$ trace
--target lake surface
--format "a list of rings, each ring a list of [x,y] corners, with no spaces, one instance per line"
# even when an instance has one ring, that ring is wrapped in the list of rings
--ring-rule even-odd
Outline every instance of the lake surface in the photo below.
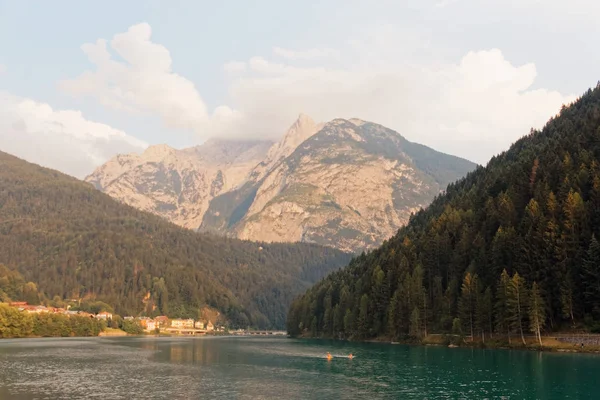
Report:
[[[225,399],[551,399],[600,399],[600,355],[542,353],[519,351],[410,346],[381,344],[242,337],[182,338],[126,337],[122,338],[65,338],[0,340],[0,399],[197,399],[202,398]],[[325,357],[328,350],[336,357],[328,362]],[[356,357],[352,360],[346,358],[350,352]]]

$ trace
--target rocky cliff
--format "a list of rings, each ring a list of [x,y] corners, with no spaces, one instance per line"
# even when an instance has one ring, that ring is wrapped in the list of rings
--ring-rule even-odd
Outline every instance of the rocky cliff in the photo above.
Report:
[[[253,168],[264,158],[273,143],[266,141],[238,141],[234,142],[211,140],[199,146],[182,150],[177,150],[165,145],[150,146],[143,154],[118,155],[94,171],[86,180],[91,183],[98,189],[121,201],[144,211],[148,211],[162,216],[178,225],[192,229],[198,228],[209,203],[215,196],[231,190],[244,181]]]
[[[425,206],[451,182],[463,176],[476,166],[472,163],[408,141],[396,132],[376,124],[356,119],[338,119],[319,125],[305,115],[301,115],[278,143],[210,141],[192,149],[176,150],[163,146],[153,146],[141,155],[116,156],[86,179],[98,188],[128,204],[160,215],[182,226],[247,239],[271,242],[312,242],[350,251],[359,251],[377,246],[407,222],[410,214]]]

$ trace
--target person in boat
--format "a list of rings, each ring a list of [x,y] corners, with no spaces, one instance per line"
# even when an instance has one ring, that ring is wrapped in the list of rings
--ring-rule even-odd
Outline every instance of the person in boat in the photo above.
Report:
[[[329,353],[331,352],[327,352],[327,356],[326,356],[328,360],[331,360],[333,358],[331,354]]]

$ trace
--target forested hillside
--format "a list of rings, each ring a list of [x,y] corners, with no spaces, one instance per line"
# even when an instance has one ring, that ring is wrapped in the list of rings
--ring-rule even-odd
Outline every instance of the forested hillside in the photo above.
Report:
[[[86,299],[105,302],[121,315],[164,314],[174,317],[197,317],[199,309],[205,306],[214,307],[226,316],[233,326],[283,327],[288,306],[294,296],[328,273],[346,264],[350,259],[349,255],[333,249],[307,244],[262,244],[201,234],[180,228],[158,217],[119,203],[94,189],[91,185],[0,152],[0,263],[9,268],[0,268],[0,284],[6,289],[2,296],[15,300],[32,297],[32,293],[17,288],[30,287],[23,283],[28,280],[36,284],[41,298]],[[9,270],[17,270],[24,278],[19,277]]]
[[[485,338],[494,333],[511,336],[554,330],[576,326],[591,327],[600,322],[600,209],[600,84],[548,122],[542,131],[534,131],[516,142],[509,150],[493,158],[485,168],[481,167],[451,186],[426,209],[412,216],[409,224],[374,252],[354,258],[348,267],[327,277],[294,302],[288,316],[288,331],[293,334],[358,338],[420,336],[433,332],[453,332]]]

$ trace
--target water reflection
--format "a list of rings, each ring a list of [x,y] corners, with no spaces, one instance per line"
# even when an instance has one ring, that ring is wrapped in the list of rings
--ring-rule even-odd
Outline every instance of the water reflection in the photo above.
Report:
[[[254,399],[286,398],[291,399],[417,398],[464,398],[471,399],[488,398],[543,399],[594,398],[600,387],[596,374],[600,364],[599,356],[493,350],[350,343],[323,341],[301,341],[282,338],[182,338],[149,337],[145,338],[123,338],[57,339],[0,341],[0,399],[85,399],[89,398],[130,399],[144,398],[159,399],[183,399],[204,397],[208,392],[213,398]],[[335,358],[327,363],[325,355],[329,350]],[[356,356],[352,361],[346,357],[350,352]]]

